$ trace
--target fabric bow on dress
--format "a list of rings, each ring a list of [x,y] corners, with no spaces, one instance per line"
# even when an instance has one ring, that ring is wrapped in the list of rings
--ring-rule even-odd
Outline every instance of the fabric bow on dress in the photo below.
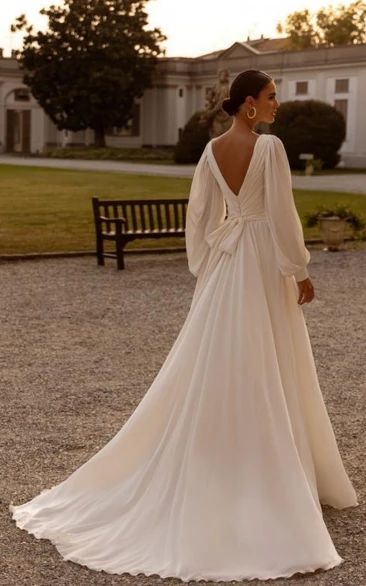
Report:
[[[231,255],[235,252],[238,242],[239,241],[246,223],[253,220],[264,220],[265,216],[253,216],[238,214],[234,214],[227,217],[223,224],[211,232],[206,237],[206,241],[211,248],[215,247],[219,250],[227,253]]]

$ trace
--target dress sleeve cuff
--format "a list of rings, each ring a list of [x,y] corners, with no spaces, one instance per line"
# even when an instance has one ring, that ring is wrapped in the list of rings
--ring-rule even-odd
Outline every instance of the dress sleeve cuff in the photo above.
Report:
[[[304,267],[304,268],[297,271],[294,275],[296,281],[299,282],[304,280],[310,276],[306,267]]]

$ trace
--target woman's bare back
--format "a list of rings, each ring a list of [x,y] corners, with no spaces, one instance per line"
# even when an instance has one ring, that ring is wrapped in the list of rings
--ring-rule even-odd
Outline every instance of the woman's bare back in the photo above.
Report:
[[[253,153],[255,144],[258,139],[259,135],[255,133],[251,133],[248,137],[237,136],[232,132],[227,132],[212,141],[212,152],[221,173],[227,185],[235,195],[238,195],[247,173]]]

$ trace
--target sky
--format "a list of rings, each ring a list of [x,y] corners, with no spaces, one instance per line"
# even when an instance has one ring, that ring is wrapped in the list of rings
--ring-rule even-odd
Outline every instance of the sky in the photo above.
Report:
[[[167,57],[180,56],[193,57],[228,47],[237,41],[246,41],[249,34],[251,39],[259,38],[262,34],[266,37],[284,36],[276,33],[276,26],[279,21],[284,22],[287,14],[307,8],[313,13],[326,6],[349,5],[353,0],[345,0],[333,2],[329,0],[193,0],[149,0],[146,5],[151,27],[159,27],[168,38],[163,45]],[[9,55],[11,50],[21,48],[21,34],[10,33],[10,25],[20,14],[25,13],[29,23],[33,24],[37,30],[44,28],[47,21],[39,14],[39,10],[52,4],[61,5],[63,0],[13,0],[7,3],[3,0],[1,8],[0,31],[0,45],[4,50],[4,55]]]

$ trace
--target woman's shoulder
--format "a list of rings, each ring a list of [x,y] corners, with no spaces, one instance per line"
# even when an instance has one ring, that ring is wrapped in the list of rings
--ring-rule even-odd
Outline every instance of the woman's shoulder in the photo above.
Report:
[[[268,153],[272,153],[272,155],[280,156],[280,157],[285,155],[286,151],[283,141],[277,136],[273,134],[265,134],[266,138],[266,144],[268,145],[267,149]]]
[[[260,135],[267,138],[265,139],[275,144],[284,146],[282,141],[279,137],[274,134],[265,133],[262,135]]]

